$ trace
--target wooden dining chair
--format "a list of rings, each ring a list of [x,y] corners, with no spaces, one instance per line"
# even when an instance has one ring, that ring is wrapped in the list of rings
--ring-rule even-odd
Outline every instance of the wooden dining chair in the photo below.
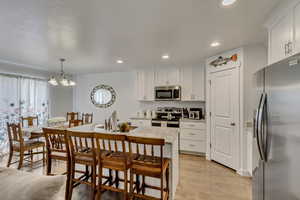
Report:
[[[130,198],[132,199],[136,198],[141,199],[152,200],[157,199],[164,200],[169,199],[169,167],[170,163],[169,159],[163,157],[163,148],[165,144],[164,139],[145,138],[139,137],[134,137],[128,136],[127,140],[129,143],[129,152],[132,164],[130,171]],[[147,184],[145,180],[146,177],[156,178],[160,179],[160,187],[155,186]],[[160,191],[160,198],[155,198],[146,194],[146,189],[148,188]],[[142,175],[142,184],[136,183],[134,189],[134,182],[133,175]],[[164,175],[166,178],[166,187],[164,187]],[[158,150],[159,151],[158,155],[155,155],[154,150]]]
[[[92,124],[93,122],[93,113],[83,113],[82,116],[83,124]]]
[[[68,199],[72,199],[72,194],[73,188],[81,184],[85,184],[91,186],[93,191],[92,195],[92,199],[96,199],[95,198],[97,192],[96,185],[96,172],[97,160],[95,151],[94,134],[95,133],[79,132],[67,131],[68,141],[70,148],[71,163],[70,166],[70,183],[68,188],[69,192]],[[76,169],[76,165],[86,166],[86,171],[78,170]],[[83,174],[81,177],[75,177],[76,173]],[[89,166],[92,169],[90,175],[88,171]]]
[[[97,189],[98,199],[101,199],[101,191],[105,190],[109,190],[115,192],[119,192],[123,193],[124,200],[128,200],[128,171],[130,168],[130,160],[126,151],[125,140],[126,142],[126,136],[124,135],[108,134],[96,133],[95,136],[98,161],[98,175],[97,173],[98,178]],[[103,175],[103,169],[108,169],[110,174],[108,177]],[[115,175],[115,180],[112,180],[111,171],[115,171],[116,177]],[[124,180],[119,178],[119,172],[123,172],[124,176]],[[124,182],[124,188],[119,188],[119,181]],[[103,178],[107,179],[103,182]]]
[[[30,140],[24,141],[23,135],[20,123],[16,124],[11,123],[7,123],[7,129],[9,141],[9,156],[7,166],[8,168],[12,164],[19,162],[18,169],[22,168],[24,160],[29,162],[31,163],[31,167],[33,167],[33,156],[38,154],[42,154],[43,156],[43,164],[45,160],[44,154],[45,152],[45,146],[44,142],[34,140]],[[18,152],[19,154],[19,161],[18,161],[11,163],[14,152]],[[38,152],[41,147],[42,148],[42,152]],[[30,156],[30,160],[27,159],[29,158],[25,156]],[[38,150],[37,152],[34,152],[34,150]]]
[[[67,143],[68,138],[67,135],[66,130],[60,129],[47,128],[43,128],[43,132],[45,136],[47,153],[46,160],[47,158],[47,175],[54,175],[50,172],[52,172],[51,167],[52,169],[52,160],[56,160],[65,161],[66,163],[66,172],[62,173],[67,175],[66,185],[65,198],[66,199],[68,199],[69,190],[68,190],[70,182],[70,161],[71,161],[68,142]]]
[[[38,116],[30,116],[26,117],[21,117],[22,127],[25,127],[25,124],[27,124],[27,127],[32,127],[36,126],[36,128],[39,124]],[[28,123],[23,123],[26,122]]]
[[[66,119],[67,121],[72,120],[78,120],[79,119],[78,116],[79,118],[79,113],[77,112],[67,112],[67,118]]]
[[[81,120],[77,120],[79,119],[75,120],[69,120],[69,128],[78,126],[83,125],[83,121]]]

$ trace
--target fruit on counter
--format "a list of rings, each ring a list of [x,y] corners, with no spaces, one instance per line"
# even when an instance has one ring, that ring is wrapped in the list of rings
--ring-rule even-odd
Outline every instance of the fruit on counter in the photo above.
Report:
[[[121,132],[129,132],[130,130],[130,125],[127,123],[122,123],[119,125],[120,131]]]

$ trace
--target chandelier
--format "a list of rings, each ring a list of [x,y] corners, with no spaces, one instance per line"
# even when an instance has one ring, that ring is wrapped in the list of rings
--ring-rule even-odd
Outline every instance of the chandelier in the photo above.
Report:
[[[62,86],[75,86],[76,84],[72,79],[68,79],[66,74],[65,73],[63,69],[63,62],[65,62],[65,59],[63,58],[60,59],[61,65],[61,69],[59,77],[55,78],[54,76],[50,77],[50,80],[49,78],[48,83],[54,86],[57,86],[58,84],[58,80],[59,82]]]

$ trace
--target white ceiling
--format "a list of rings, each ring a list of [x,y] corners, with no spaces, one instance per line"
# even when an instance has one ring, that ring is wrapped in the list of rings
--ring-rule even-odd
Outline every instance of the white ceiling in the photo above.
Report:
[[[221,0],[22,0],[1,0],[0,11],[0,61],[5,62],[22,64],[22,67],[31,67],[51,71],[59,71],[59,58],[63,57],[67,59],[65,66],[67,73],[84,73],[126,70],[130,68],[143,67],[163,64],[178,65],[187,65],[200,62],[207,57],[226,50],[249,44],[264,42],[266,38],[266,31],[263,26],[266,17],[280,0],[238,0],[235,5],[225,8],[221,6]],[[161,55],[165,53],[170,53],[170,61],[161,61]],[[216,48],[209,47],[212,41],[219,41],[222,45]],[[124,59],[124,64],[116,64],[116,59]]]

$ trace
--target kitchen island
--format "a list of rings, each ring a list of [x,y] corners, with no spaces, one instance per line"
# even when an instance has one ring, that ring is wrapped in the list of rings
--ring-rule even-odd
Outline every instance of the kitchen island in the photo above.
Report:
[[[164,157],[171,159],[170,166],[170,177],[169,181],[170,185],[170,199],[173,200],[175,196],[176,189],[179,181],[179,148],[178,150],[179,142],[179,129],[175,128],[153,127],[143,127],[137,128],[129,132],[124,133],[118,132],[114,132],[103,129],[102,125],[89,124],[91,125],[85,125],[67,129],[72,131],[89,132],[102,133],[117,134],[121,134],[129,136],[141,137],[154,138],[164,139],[166,143],[164,147]],[[151,178],[145,180],[147,182],[154,185],[160,186],[160,180]],[[150,195],[154,195],[158,197],[159,192],[150,190],[152,192],[145,192]],[[154,150],[155,155],[159,155],[159,151]]]

